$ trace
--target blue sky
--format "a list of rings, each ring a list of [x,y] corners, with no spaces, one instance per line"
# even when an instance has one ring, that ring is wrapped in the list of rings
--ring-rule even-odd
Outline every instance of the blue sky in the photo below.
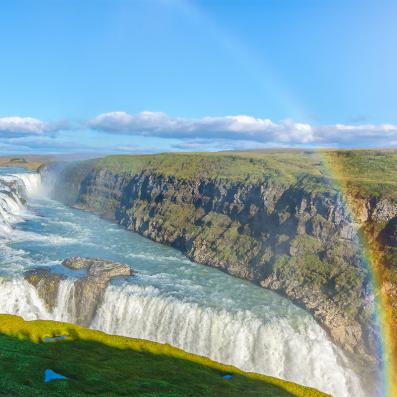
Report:
[[[235,148],[353,146],[397,146],[397,3],[393,0],[259,0],[199,1],[177,0],[138,1],[116,0],[2,0],[0,7],[0,153],[35,152],[150,152],[174,150],[218,150]]]

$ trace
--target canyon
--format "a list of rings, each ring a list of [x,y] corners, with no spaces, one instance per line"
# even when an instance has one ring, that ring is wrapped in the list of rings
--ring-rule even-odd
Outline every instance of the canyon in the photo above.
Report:
[[[277,292],[310,312],[336,343],[364,363],[373,362],[375,357],[374,294],[370,287],[369,275],[359,238],[362,229],[367,225],[377,225],[377,235],[381,235],[395,221],[397,214],[397,201],[393,198],[371,195],[360,197],[354,195],[357,210],[352,214],[345,197],[325,172],[317,153],[288,153],[287,161],[295,161],[295,171],[283,174],[283,153],[276,153],[271,160],[279,160],[279,169],[266,166],[266,154],[260,159],[251,154],[227,154],[215,156],[176,155],[138,156],[130,169],[123,169],[125,161],[124,157],[81,162],[77,164],[51,164],[42,170],[43,175],[57,174],[53,190],[54,197],[69,205],[94,212],[150,239],[176,248],[196,262],[217,268],[231,275],[245,279]],[[267,170],[261,175],[258,164]],[[180,172],[172,172],[172,167],[178,168]],[[245,168],[247,172],[242,175],[240,170]]]

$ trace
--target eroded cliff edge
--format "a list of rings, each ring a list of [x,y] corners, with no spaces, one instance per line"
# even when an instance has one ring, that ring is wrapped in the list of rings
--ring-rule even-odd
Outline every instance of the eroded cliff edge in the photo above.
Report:
[[[243,278],[278,292],[309,311],[339,346],[368,360],[374,349],[373,332],[369,318],[373,313],[374,298],[368,288],[369,276],[359,244],[357,232],[365,225],[376,224],[379,236],[392,225],[397,215],[397,200],[368,194],[360,198],[362,210],[359,218],[353,219],[341,192],[330,179],[318,154],[308,152],[290,153],[258,154],[186,155],[131,156],[110,157],[104,160],[83,162],[67,166],[52,164],[42,171],[46,174],[56,173],[53,195],[59,200],[82,209],[91,210],[155,241],[168,244],[180,250],[196,262],[216,267],[232,275]]]
[[[127,277],[133,275],[133,270],[127,265],[99,258],[70,257],[62,261],[63,267],[73,271],[82,271],[72,283],[72,299],[64,303],[67,313],[72,314],[77,324],[89,327],[97,309],[101,304],[106,289],[111,280],[118,277]],[[48,311],[53,312],[57,302],[61,282],[67,278],[65,274],[52,271],[50,267],[40,267],[35,269],[29,270],[24,273],[24,278],[37,289],[38,294],[45,304]]]

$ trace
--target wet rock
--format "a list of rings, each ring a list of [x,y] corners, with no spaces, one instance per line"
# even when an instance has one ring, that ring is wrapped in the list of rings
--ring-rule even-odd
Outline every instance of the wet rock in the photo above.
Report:
[[[126,276],[130,276],[132,271],[130,267],[127,265],[107,260],[97,258],[75,257],[65,259],[62,263],[62,265],[70,269],[75,270],[86,270],[88,274],[87,277],[88,278],[92,277],[98,280],[106,282],[115,277]]]
[[[299,306],[309,310],[313,316],[323,327],[329,334],[334,341],[346,351],[350,353],[355,353],[362,358],[365,358],[372,361],[365,350],[363,342],[363,330],[360,322],[347,316],[339,305],[329,298],[319,289],[314,289],[293,281],[272,276],[261,282],[261,286],[274,290],[286,297]]]
[[[133,272],[130,266],[112,261],[96,258],[71,257],[63,261],[62,265],[71,270],[86,270],[85,275],[72,281],[71,291],[67,297],[68,301],[61,303],[66,305],[68,312],[76,323],[87,327],[91,322],[99,305],[100,305],[107,286],[113,278],[131,276]],[[25,279],[37,289],[39,295],[44,301],[49,310],[53,311],[57,303],[60,285],[63,280],[66,280],[66,276],[52,273],[50,268],[40,268],[31,270],[25,273]]]
[[[66,278],[65,276],[57,274],[51,272],[50,268],[44,267],[46,268],[40,268],[27,271],[24,275],[25,280],[26,280],[37,289],[39,297],[43,300],[47,309],[51,312],[55,307],[58,295],[60,282]]]

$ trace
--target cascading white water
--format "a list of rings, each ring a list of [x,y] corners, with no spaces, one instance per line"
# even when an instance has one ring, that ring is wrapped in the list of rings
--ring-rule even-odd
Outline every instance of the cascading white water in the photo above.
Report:
[[[72,280],[66,279],[60,282],[59,287],[58,293],[54,309],[51,316],[55,321],[72,322],[70,323],[76,322],[76,317],[74,309],[76,306],[74,302],[74,283]]]
[[[40,217],[32,218],[26,228],[13,229],[14,225],[26,218],[27,213],[24,205],[26,198],[39,196],[43,193],[39,174],[16,174],[12,176],[0,176],[0,224],[8,228],[8,237],[0,230],[0,237],[4,237],[3,243],[6,260],[0,266],[6,277],[0,280],[0,313],[18,314],[27,319],[46,319],[75,322],[74,281],[69,278],[61,282],[53,310],[49,311],[38,295],[37,290],[22,278],[18,267],[23,259],[30,266],[58,264],[65,256],[78,255],[109,257],[132,265],[138,272],[137,279],[129,283],[109,285],[90,327],[111,333],[169,343],[190,352],[207,356],[217,361],[232,364],[245,370],[263,373],[311,386],[330,393],[335,397],[367,397],[372,395],[362,391],[359,380],[345,356],[329,339],[326,333],[308,314],[272,293],[208,268],[193,264],[171,249],[158,245],[119,228],[88,213],[75,212],[53,201],[34,200],[29,204],[40,211]],[[19,240],[18,247],[7,244]],[[7,263],[17,271],[7,269]]]
[[[2,176],[0,179],[0,233],[9,234],[12,225],[22,220],[22,215],[24,211],[24,207],[23,203],[26,199],[26,190],[24,185],[19,178],[12,176]]]
[[[41,196],[43,193],[43,187],[41,179],[41,175],[38,173],[18,173],[13,175],[15,178],[21,181],[23,185],[26,190],[29,197],[34,197]]]
[[[163,297],[156,288],[130,285],[108,287],[102,305],[92,323],[92,327],[109,333],[152,340],[177,346],[189,352],[206,356],[217,361],[234,365],[244,370],[258,372],[303,384],[313,386],[337,396],[363,396],[359,382],[355,375],[342,367],[344,358],[328,339],[324,331],[310,318],[300,320],[293,326],[287,318],[275,317],[265,323],[248,310],[233,312],[205,307],[194,303],[179,300],[173,297]]]
[[[192,353],[203,355],[220,362],[234,365],[242,369],[274,376],[317,388],[330,393],[335,397],[364,396],[358,378],[349,367],[344,355],[330,342],[325,332],[309,317],[295,319],[294,325],[286,318],[279,316],[265,322],[248,310],[232,312],[202,306],[195,303],[164,296],[155,287],[126,284],[108,286],[102,303],[90,327],[112,334],[141,338],[174,345]],[[73,280],[65,280],[61,282],[54,310],[49,313],[38,296],[36,290],[23,279],[17,280],[3,280],[0,284],[0,312],[17,314],[29,319],[41,318],[59,321],[75,322],[75,314],[69,309],[74,307]]]
[[[44,319],[52,317],[46,309],[44,304],[37,294],[37,290],[23,279],[16,278],[14,279],[0,279],[0,313],[5,314],[13,314],[18,315],[27,320],[32,320],[41,318]]]
[[[0,176],[0,238],[10,234],[12,226],[23,219],[23,215],[27,213],[24,204],[29,196],[36,196],[40,194],[41,190],[41,178],[39,173],[27,173],[25,174],[17,174]]]

